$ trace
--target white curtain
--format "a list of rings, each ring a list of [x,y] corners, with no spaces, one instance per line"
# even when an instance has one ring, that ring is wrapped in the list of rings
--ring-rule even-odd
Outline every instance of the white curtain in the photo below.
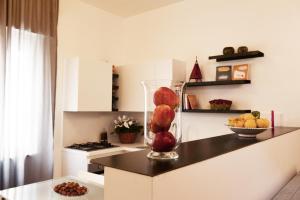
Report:
[[[5,48],[0,48],[0,141],[0,189],[7,188],[35,181],[43,180],[51,178],[52,174],[53,162],[52,158],[53,146],[52,104],[51,99],[51,72],[50,49],[45,47],[50,47],[51,38],[46,36],[21,29],[12,28],[6,28],[7,38]]]

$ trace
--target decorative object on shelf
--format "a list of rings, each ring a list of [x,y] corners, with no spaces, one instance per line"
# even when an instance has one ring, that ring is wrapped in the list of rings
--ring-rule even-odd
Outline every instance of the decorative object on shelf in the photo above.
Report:
[[[233,71],[232,69],[233,73],[232,78],[234,80],[248,80],[248,73],[249,65],[247,64],[243,64],[239,65],[234,65],[233,67]]]
[[[264,57],[264,53],[263,53],[259,51],[248,51],[250,52],[242,53],[235,53],[231,55],[221,55],[213,56],[209,56],[209,59],[216,59],[217,62],[226,61],[234,60],[245,59],[260,57]]]
[[[182,89],[185,83],[170,81],[155,80],[153,81],[143,81],[142,84],[144,88],[145,97],[144,128],[144,135],[145,143],[151,148],[151,152],[147,156],[148,158],[160,160],[177,159],[178,155],[175,150],[181,142],[182,135],[181,131],[182,127],[181,121],[182,101]]]
[[[226,47],[224,48],[223,49],[223,55],[233,55],[235,53],[235,49],[232,47]]]
[[[199,105],[196,95],[187,95],[187,99],[190,106],[190,109],[199,109]]]
[[[220,66],[216,67],[216,80],[218,81],[231,80],[232,78],[232,67],[230,66]]]
[[[260,112],[258,111],[254,111],[251,113],[243,114],[238,117],[233,117],[228,119],[228,125],[232,131],[238,134],[239,136],[244,137],[256,137],[256,135],[268,129],[270,124],[269,120],[265,118],[261,118],[260,116]]]
[[[116,120],[114,120],[114,133],[118,134],[120,142],[126,144],[134,143],[136,139],[138,133],[140,133],[143,127],[144,126],[139,125],[139,123],[135,120],[125,115],[121,116],[123,117],[119,116]]]
[[[237,53],[244,54],[242,53],[247,53],[248,51],[248,47],[246,46],[240,46],[237,51],[239,52]]]
[[[228,100],[220,99],[217,99],[209,101],[211,110],[230,110],[231,104],[232,106],[232,101]]]
[[[201,82],[203,77],[202,78],[202,74],[197,60],[197,58],[196,56],[196,60],[192,71],[190,75],[189,81],[193,80],[197,82]]]

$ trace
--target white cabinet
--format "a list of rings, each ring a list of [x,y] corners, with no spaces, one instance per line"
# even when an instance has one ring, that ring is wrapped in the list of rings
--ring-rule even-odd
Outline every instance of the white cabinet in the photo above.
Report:
[[[119,93],[119,104],[118,102],[119,111],[133,111],[140,112],[144,111],[144,92],[140,81],[147,80],[168,80],[185,81],[186,76],[185,73],[186,66],[185,62],[173,59],[165,59],[167,60],[152,61],[138,64],[134,64],[119,66],[118,70],[120,75],[119,78],[119,86],[120,84]]]
[[[64,111],[111,111],[112,107],[112,64],[107,63],[95,60],[91,60],[78,58],[73,58],[71,59],[66,59],[64,67]]]

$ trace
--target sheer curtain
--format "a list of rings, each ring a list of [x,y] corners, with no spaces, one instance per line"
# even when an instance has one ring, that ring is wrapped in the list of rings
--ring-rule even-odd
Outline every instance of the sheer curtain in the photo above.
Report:
[[[52,177],[53,159],[53,118],[56,59],[56,30],[58,10],[58,4],[57,0],[0,0],[0,91],[0,181],[0,189],[7,188],[32,182],[48,179]]]

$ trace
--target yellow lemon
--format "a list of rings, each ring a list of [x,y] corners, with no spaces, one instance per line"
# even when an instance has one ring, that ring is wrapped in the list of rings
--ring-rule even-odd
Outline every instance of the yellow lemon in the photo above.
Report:
[[[262,119],[257,119],[256,122],[258,127],[261,128],[268,128],[269,126],[269,120],[268,119],[260,118]]]
[[[256,121],[253,119],[248,119],[250,120],[246,120],[244,125],[246,129],[247,128],[256,128],[257,126]]]

